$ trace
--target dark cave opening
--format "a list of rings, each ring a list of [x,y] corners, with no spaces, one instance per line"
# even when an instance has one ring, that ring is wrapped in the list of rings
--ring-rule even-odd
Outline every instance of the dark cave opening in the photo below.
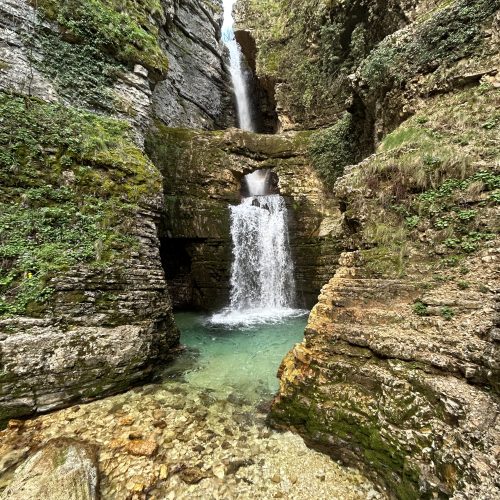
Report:
[[[189,247],[192,240],[176,238],[160,237],[160,253],[161,261],[167,283],[170,296],[172,301],[172,305],[175,310],[180,310],[192,308],[193,302],[193,289],[194,285],[191,273],[192,271],[192,258],[189,251]]]

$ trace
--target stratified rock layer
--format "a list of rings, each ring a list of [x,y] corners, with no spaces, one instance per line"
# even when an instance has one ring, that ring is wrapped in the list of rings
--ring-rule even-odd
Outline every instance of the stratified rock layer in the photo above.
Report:
[[[110,2],[76,2],[70,10],[65,2],[37,2],[0,0],[0,82],[3,119],[0,134],[6,153],[0,160],[2,183],[0,202],[6,218],[1,228],[2,270],[0,337],[0,420],[53,409],[74,402],[117,392],[152,375],[156,366],[165,362],[180,336],[173,320],[159,249],[157,228],[164,213],[160,175],[142,151],[143,136],[155,113],[169,124],[211,128],[221,124],[231,100],[219,37],[220,7],[213,2],[161,2],[129,6],[126,16]],[[24,225],[27,248],[36,240],[46,254],[38,254],[33,265],[10,235],[9,224]],[[27,223],[22,209],[49,215]],[[70,244],[64,248],[69,257],[59,255],[61,242],[73,238],[76,259]],[[140,34],[142,42],[121,43],[131,32]],[[79,240],[76,227],[78,221],[87,231]],[[64,116],[60,127],[51,118]]]
[[[432,498],[436,495],[458,499],[499,497],[498,465],[500,460],[499,383],[500,379],[499,314],[498,188],[498,151],[494,130],[487,124],[498,105],[499,91],[485,82],[482,86],[422,102],[420,111],[386,138],[374,155],[347,170],[334,187],[343,208],[344,246],[359,249],[342,253],[336,275],[325,285],[309,319],[304,341],[293,349],[280,366],[281,388],[271,410],[271,421],[275,426],[295,429],[314,444],[342,461],[367,468],[398,498]]]

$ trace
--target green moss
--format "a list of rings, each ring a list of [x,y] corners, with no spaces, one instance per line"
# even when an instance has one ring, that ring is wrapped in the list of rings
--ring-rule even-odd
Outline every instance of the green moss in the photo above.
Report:
[[[45,16],[58,22],[62,28],[80,43],[97,47],[104,51],[111,51],[117,59],[125,63],[139,63],[160,73],[164,73],[168,67],[168,61],[159,44],[159,25],[165,22],[165,17],[162,5],[160,0],[71,0],[67,1],[57,0],[37,0],[36,5]]]
[[[353,118],[350,113],[346,113],[336,124],[329,128],[321,130],[311,136],[309,152],[313,165],[316,170],[323,179],[327,185],[332,186],[338,177],[342,175],[345,166],[353,163],[355,159],[354,143],[353,136],[354,132],[353,127]]]
[[[137,246],[135,239],[128,235],[127,225],[145,196],[160,192],[162,183],[159,174],[132,141],[128,123],[57,105],[0,94],[0,112],[2,119],[0,126],[0,239],[0,314],[41,314],[47,308],[42,306],[52,295],[51,278],[79,265],[106,266],[118,257],[124,257]]]

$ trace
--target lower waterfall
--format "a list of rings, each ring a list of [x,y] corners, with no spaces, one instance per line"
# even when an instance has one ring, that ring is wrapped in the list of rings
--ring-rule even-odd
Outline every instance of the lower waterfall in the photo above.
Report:
[[[286,316],[301,315],[304,311],[293,308],[296,301],[295,292],[294,269],[290,248],[288,226],[288,212],[284,198],[278,194],[253,196],[255,192],[263,192],[263,188],[256,180],[255,173],[248,175],[246,181],[251,195],[242,199],[239,205],[230,207],[231,232],[233,261],[231,271],[231,282],[230,305],[222,311],[212,316],[210,322],[214,324],[250,324],[279,321]],[[265,182],[265,176],[261,176],[262,182]]]

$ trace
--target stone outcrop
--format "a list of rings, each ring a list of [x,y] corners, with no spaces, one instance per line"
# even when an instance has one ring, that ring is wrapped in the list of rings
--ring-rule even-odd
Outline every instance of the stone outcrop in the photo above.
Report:
[[[280,193],[287,199],[290,211],[290,226],[291,242],[299,300],[302,305],[311,305],[315,300],[320,287],[335,269],[338,252],[335,237],[340,229],[338,224],[340,212],[334,206],[321,180],[311,166],[307,151],[309,133],[274,136],[253,134],[234,129],[223,132],[202,132],[179,129],[169,129],[159,125],[156,132],[149,137],[146,144],[149,155],[163,174],[166,214],[163,220],[161,232],[166,271],[174,303],[179,307],[192,305],[208,310],[228,304],[231,249],[228,205],[239,203],[242,179],[244,175],[258,169],[270,169],[278,175]]]
[[[309,319],[304,341],[292,350],[280,366],[281,387],[271,411],[271,422],[276,426],[296,429],[312,444],[347,463],[366,468],[397,498],[494,498],[498,495],[500,354],[498,336],[498,199],[497,150],[491,141],[494,134],[487,123],[498,104],[498,89],[486,83],[481,87],[433,98],[421,104],[419,112],[384,139],[376,154],[348,169],[335,185],[335,194],[343,208],[344,248],[353,249],[342,254],[336,274],[323,288]],[[465,104],[472,111],[466,117],[460,113]],[[431,157],[435,159],[433,169],[425,170]],[[464,133],[469,139],[461,142]]]
[[[98,476],[96,451],[94,447],[69,439],[60,439],[50,441],[39,450],[35,452],[22,464],[16,469],[12,483],[3,491],[1,499],[12,500],[33,498],[45,498],[49,500],[60,500],[64,499],[81,500],[95,500],[99,498],[98,491]]]
[[[382,479],[397,498],[428,498],[435,493],[456,498],[494,498],[498,488],[496,476],[500,435],[498,398],[495,393],[499,378],[499,348],[492,342],[498,306],[492,293],[458,291],[455,286],[443,285],[421,298],[436,311],[453,304],[461,312],[452,323],[439,316],[416,318],[412,313],[411,303],[419,296],[418,285],[410,280],[375,279],[367,274],[358,253],[345,253],[341,259],[341,266],[332,280],[323,287],[318,303],[311,313],[303,343],[297,345],[284,361],[281,368],[281,389],[272,411],[272,423],[290,425],[337,459],[361,467]],[[473,263],[494,292],[498,253],[487,252]]]
[[[51,271],[33,270],[32,277],[17,272],[17,262],[13,259],[11,271],[18,290],[26,285],[26,280],[40,280],[40,293],[24,309],[24,314],[10,315],[0,321],[0,384],[1,420],[65,406],[70,403],[117,392],[149,377],[157,366],[167,360],[172,347],[177,345],[179,335],[171,314],[171,307],[160,258],[157,231],[162,206],[159,177],[153,166],[144,159],[149,182],[144,185],[139,170],[134,171],[131,157],[122,152],[124,164],[131,168],[130,184],[124,184],[115,192],[110,179],[118,172],[106,162],[100,164],[102,180],[108,183],[102,195],[113,201],[111,210],[116,210],[117,196],[122,196],[128,188],[145,190],[136,201],[129,193],[129,207],[115,223],[120,232],[118,246],[106,248],[106,244],[98,239],[89,257],[73,267],[50,276]],[[105,186],[98,181],[83,188],[81,174],[76,165],[67,171],[72,183],[71,187],[90,203],[88,189],[99,192]],[[13,287],[5,289],[6,307],[23,307]],[[103,267],[98,264],[101,251],[114,253]],[[72,229],[64,224],[58,227],[62,238],[69,237]],[[52,186],[55,196],[68,192],[65,186]],[[6,196],[15,193],[15,188],[7,184],[2,192]],[[49,252],[53,243],[42,238],[39,243]],[[4,239],[4,252],[8,252],[10,242]],[[82,233],[79,245],[84,245],[86,235]],[[34,232],[51,230],[43,225]],[[98,238],[107,238],[112,234],[104,232]],[[29,210],[32,202],[25,201],[25,210]],[[68,210],[68,206],[61,202],[61,210]],[[24,190],[34,189],[27,184]],[[94,217],[91,211],[86,217]]]
[[[170,62],[167,77],[156,85],[153,94],[153,106],[155,114],[168,126],[205,129],[224,128],[234,124],[234,118],[230,78],[226,64],[220,30],[222,10],[218,2],[193,1],[172,2],[168,9],[169,18],[164,28],[165,32],[162,41]]]

